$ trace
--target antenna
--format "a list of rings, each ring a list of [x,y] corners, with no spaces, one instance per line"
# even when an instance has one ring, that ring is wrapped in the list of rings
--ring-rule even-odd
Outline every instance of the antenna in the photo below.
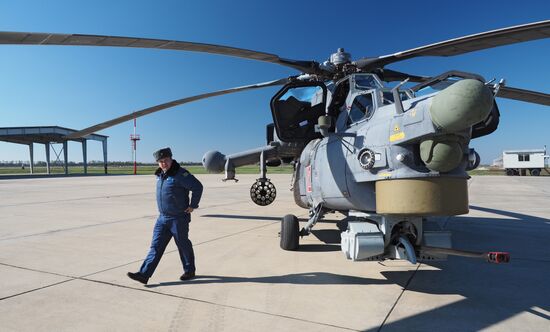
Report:
[[[136,175],[137,173],[137,141],[141,140],[140,139],[140,135],[138,134],[136,134],[136,118],[134,118],[134,121],[133,134],[130,135],[130,139],[132,142],[132,151],[134,166],[134,173],[132,174]]]

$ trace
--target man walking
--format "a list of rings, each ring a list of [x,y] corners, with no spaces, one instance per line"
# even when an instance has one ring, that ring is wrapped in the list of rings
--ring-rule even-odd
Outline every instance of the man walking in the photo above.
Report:
[[[157,178],[156,195],[158,209],[160,214],[154,227],[153,237],[150,250],[139,271],[135,273],[127,272],[127,276],[146,285],[155,270],[171,238],[173,237],[178,249],[184,272],[180,277],[181,281],[189,280],[195,277],[195,265],[192,244],[188,237],[190,218],[191,212],[198,207],[203,188],[202,184],[188,171],[173,160],[170,148],[165,148],[157,151],[153,154],[159,166],[155,173]],[[193,193],[189,202],[189,191]]]

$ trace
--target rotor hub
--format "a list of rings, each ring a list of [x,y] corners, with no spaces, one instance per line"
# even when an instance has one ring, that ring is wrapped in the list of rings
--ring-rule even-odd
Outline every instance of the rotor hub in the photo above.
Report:
[[[330,62],[335,65],[340,65],[351,62],[351,54],[344,51],[344,48],[338,48],[337,52],[332,54],[330,57]]]

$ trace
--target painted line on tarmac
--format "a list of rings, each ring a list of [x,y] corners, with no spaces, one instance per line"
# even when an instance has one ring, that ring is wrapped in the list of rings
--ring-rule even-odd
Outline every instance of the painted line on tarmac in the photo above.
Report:
[[[29,290],[15,294],[0,298],[0,301],[11,298],[26,294],[54,286],[75,280],[77,279],[77,277],[71,276],[66,275],[53,272],[44,271],[30,268],[23,267],[5,263],[0,263],[0,265],[18,269],[34,272],[52,275],[63,277],[69,279],[58,282]]]
[[[262,225],[243,230],[238,232],[229,234],[212,239],[208,240],[202,242],[194,243],[193,246],[194,247],[204,244],[210,243],[219,240],[244,233],[262,228],[271,226],[279,223],[279,221],[275,221],[277,222],[272,222]],[[116,269],[143,261],[143,258],[136,260],[130,262],[106,269],[89,274],[81,276],[82,278],[87,277],[98,274],[104,272]],[[171,254],[179,251],[175,249],[173,250],[164,252],[164,255]],[[303,217],[303,215],[300,216]]]
[[[84,278],[98,274],[104,272],[112,270],[133,264],[143,261],[143,259],[139,259],[127,263],[106,269],[88,274],[79,277],[62,274],[29,268],[14,265],[0,262],[0,265],[6,266],[19,269],[35,272],[49,274],[67,278],[71,279],[63,282]],[[244,233],[250,231],[269,226],[274,224],[276,222],[251,228],[241,231],[216,238],[197,243],[193,245],[194,247],[199,245],[208,243]],[[4,299],[21,295],[45,288],[59,284],[58,282],[53,284],[27,291],[4,298],[0,298],[0,301]],[[164,255],[174,253],[179,251],[176,249],[174,250],[165,252]]]
[[[8,299],[22,295],[47,288],[72,281],[77,279],[68,279],[59,282],[33,289],[23,292],[0,298],[0,301]]]
[[[243,233],[270,226],[279,222],[275,222],[267,224],[247,229],[234,233],[229,234],[216,238],[193,244],[193,247],[219,240],[229,237],[241,234]],[[143,261],[143,258],[134,261],[99,271],[89,274],[81,276],[83,278],[98,274],[104,272],[116,269]],[[165,255],[174,253],[179,251],[176,249],[169,251],[167,251],[163,254]]]
[[[263,225],[262,225],[248,229],[234,233],[222,236],[212,239],[197,243],[197,245],[200,245],[209,243],[226,238],[244,233],[258,229],[274,225],[279,223],[279,221],[275,221],[277,222],[271,222],[267,224]],[[178,250],[174,250],[173,252],[177,251]]]
[[[134,221],[144,219],[156,218],[156,215],[146,215],[144,216],[119,220],[103,223],[90,224],[62,229],[53,230],[39,233],[24,235],[14,237],[4,238],[0,238],[0,242],[5,241],[18,239],[37,236],[54,234],[63,232],[68,231],[78,230],[87,228],[114,224]]]
[[[63,277],[76,279],[80,278],[84,278],[104,272],[112,270],[132,264],[143,261],[143,259],[139,259],[120,265],[99,271],[84,275],[79,277],[62,274],[29,268],[14,265],[0,262],[0,265],[21,269],[36,272],[54,275]],[[274,222],[262,225],[243,230],[238,232],[229,234],[212,239],[197,243],[193,245],[195,247],[204,244],[209,243],[226,238],[237,235],[247,232],[266,227],[267,227],[275,224],[279,222]],[[165,252],[164,255],[174,253],[179,251],[175,249],[170,251]]]
[[[326,323],[318,322],[306,319],[289,316],[280,314],[272,313],[267,312],[254,309],[246,308],[230,305],[216,303],[211,301],[188,297],[165,293],[154,291],[149,289],[137,288],[104,281],[97,280],[93,279],[89,279],[82,277],[80,280],[103,284],[128,289],[140,291],[164,296],[175,298],[206,304],[227,308],[244,311],[287,319],[319,325],[351,331],[357,331],[357,329],[350,328]]]
[[[112,195],[100,196],[95,196],[78,198],[70,199],[65,199],[46,201],[42,201],[30,202],[15,204],[0,205],[0,208],[7,207],[15,207],[28,205],[41,204],[53,203],[62,202],[68,202],[86,200],[90,200],[106,198],[116,198],[130,196],[136,196],[148,194],[148,195],[152,195],[155,193],[152,191],[150,192],[141,193],[127,194]]]
[[[78,278],[76,277],[67,275],[54,272],[45,271],[31,268],[23,267],[11,264],[5,263],[1,263],[0,261],[0,265],[15,268],[30,271],[35,272],[48,274],[62,277],[71,278]]]
[[[240,204],[246,204],[249,202],[249,197],[247,197],[248,199],[239,199],[239,200],[227,203],[210,205],[206,205],[202,206],[202,204],[200,208],[202,210],[210,208],[224,207],[227,206],[234,206]],[[253,206],[256,207],[256,205]]]
[[[285,315],[271,313],[258,310],[228,305],[220,304],[214,302],[159,292],[148,289],[144,289],[127,286],[114,283],[86,278],[88,277],[103,272],[138,262],[143,260],[141,259],[136,261],[89,274],[79,277],[61,274],[57,273],[22,267],[4,263],[0,263],[0,265],[41,273],[59,276],[67,278],[69,280],[65,280],[26,291],[8,296],[0,299],[1,300],[7,299],[30,293],[72,281],[79,280],[97,283],[145,292],[196,302],[208,304],[238,310],[261,314],[303,322],[329,327],[346,330],[357,331],[356,329],[319,322],[309,320]],[[255,227],[209,240],[198,243],[195,246],[212,242],[250,231],[274,225],[279,222],[275,222]],[[173,250],[164,254],[177,252],[177,250]]]
[[[380,332],[383,328],[386,322],[397,305],[400,300],[407,289],[410,283],[416,274],[422,264],[423,263],[420,263],[412,274],[407,281],[401,292],[387,314],[377,331],[378,332]]]

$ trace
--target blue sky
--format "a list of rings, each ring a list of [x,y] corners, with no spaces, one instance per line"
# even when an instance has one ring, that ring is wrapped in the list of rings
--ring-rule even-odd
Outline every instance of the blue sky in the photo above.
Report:
[[[277,54],[286,58],[323,61],[340,46],[355,58],[387,54],[469,34],[550,18],[550,2],[546,1],[422,1],[418,2],[354,1],[195,1],[16,1],[0,0],[0,31],[15,31],[98,34],[182,40],[227,45]],[[45,46],[0,46],[0,127],[47,125],[56,125],[78,129],[140,109],[171,100],[215,90],[277,79],[295,74],[293,70],[272,64],[228,57],[187,52],[135,49]],[[212,149],[233,153],[265,144],[265,125],[270,122],[269,100],[278,87],[217,97],[177,107],[138,119],[138,132],[143,138],[138,144],[138,161],[153,162],[152,150],[170,145],[177,160],[199,161],[205,152]],[[475,72],[487,78],[506,78],[508,86],[550,92],[550,38],[487,50],[454,57],[414,59],[394,64],[389,68],[422,75],[435,75],[451,69]],[[500,99],[501,123],[496,133],[473,141],[472,146],[481,153],[483,163],[489,163],[505,149],[540,148],[550,144],[550,107]],[[130,135],[133,124],[128,122],[100,132],[109,136],[109,160],[131,160]],[[21,145],[0,143],[0,160],[28,160],[28,148]],[[101,145],[97,142],[89,142],[89,160],[101,160]],[[69,160],[82,161],[80,145],[72,142],[69,146]],[[35,145],[35,160],[45,160],[43,147]]]

